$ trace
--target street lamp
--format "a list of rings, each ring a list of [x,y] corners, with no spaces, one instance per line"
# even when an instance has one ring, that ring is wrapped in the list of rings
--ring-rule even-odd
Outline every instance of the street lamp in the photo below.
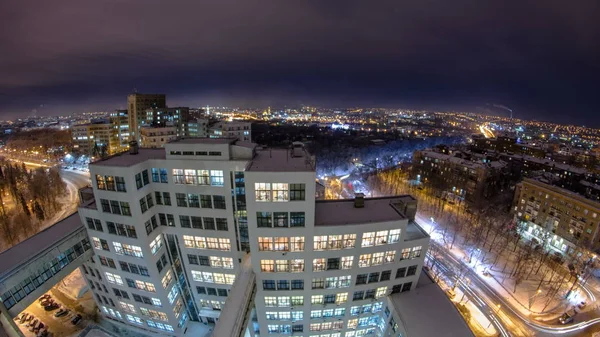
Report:
[[[529,309],[531,312],[531,308],[534,301],[535,297],[542,293],[542,290],[540,289],[538,289],[535,294],[530,297],[529,300]]]

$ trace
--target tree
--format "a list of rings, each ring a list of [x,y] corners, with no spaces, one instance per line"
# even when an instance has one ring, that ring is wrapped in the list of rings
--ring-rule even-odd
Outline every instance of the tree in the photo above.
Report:
[[[33,209],[34,213],[36,217],[39,221],[43,221],[45,218],[44,212],[37,200],[34,202]]]
[[[24,214],[29,218],[31,217],[31,214],[28,207],[26,202],[23,196],[24,195],[20,195],[20,198],[19,198],[22,209]]]

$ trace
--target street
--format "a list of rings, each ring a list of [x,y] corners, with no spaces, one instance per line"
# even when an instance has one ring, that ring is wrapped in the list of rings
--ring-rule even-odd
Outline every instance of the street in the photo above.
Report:
[[[458,279],[455,270],[465,270],[465,273],[461,275],[457,282],[457,287],[464,293],[467,300],[472,302],[493,325],[499,333],[499,336],[549,336],[559,334],[563,336],[589,336],[591,332],[600,331],[600,319],[595,309],[577,315],[573,324],[565,325],[559,325],[556,320],[544,323],[533,319],[514,307],[514,302],[499,294],[497,290],[489,284],[490,278],[482,274],[482,269],[471,265],[462,259],[457,257],[441,243],[432,238],[431,245],[437,253],[435,257],[428,253],[428,265],[439,269],[448,280]],[[423,216],[418,215],[417,220],[428,232],[432,233],[432,223]],[[581,285],[591,298],[595,301],[597,290],[587,285]],[[587,305],[596,306],[595,302]]]

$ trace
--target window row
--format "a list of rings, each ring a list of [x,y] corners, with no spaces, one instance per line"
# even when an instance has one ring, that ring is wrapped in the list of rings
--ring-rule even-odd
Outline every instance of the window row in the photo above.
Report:
[[[233,274],[214,273],[210,272],[202,272],[193,270],[191,271],[193,280],[199,282],[211,283],[232,285],[235,280],[235,275]]]
[[[257,212],[257,227],[305,227],[305,212]]]
[[[194,155],[194,154],[198,156],[221,156],[223,152],[217,151],[182,151],[170,151],[170,155]]]
[[[304,259],[292,259],[290,260],[261,260],[260,262],[261,272],[289,272],[296,273],[304,271]]]
[[[417,265],[413,265],[413,266],[398,268],[395,277],[396,279],[406,277],[415,275],[417,270]]]
[[[149,177],[148,170],[143,170],[142,172],[135,175],[136,186],[138,190],[147,185],[150,183]]]
[[[391,279],[391,270],[386,270],[386,271],[361,274],[357,275],[356,285],[379,282],[387,281]]]
[[[167,169],[163,168],[151,168],[151,170],[152,182],[157,183],[168,183],[168,174]]]
[[[350,309],[350,315],[353,316],[357,316],[361,314],[370,313],[377,313],[381,311],[383,306],[383,302],[377,302],[372,304],[371,303],[362,305],[354,306],[353,305]]]
[[[291,280],[291,282],[288,280],[263,280],[263,290],[271,290],[269,291],[277,290],[304,290],[304,280]]]
[[[220,311],[223,307],[225,302],[224,301],[212,300],[200,299],[200,306],[204,309],[210,309]]]
[[[155,191],[154,194],[155,194],[156,204],[159,205],[171,206],[172,205],[171,201],[170,192],[165,192]]]
[[[255,183],[255,200],[259,202],[276,202],[299,201],[305,201],[305,184],[272,183]]]
[[[200,256],[188,254],[188,260],[190,264],[194,265],[198,265],[209,266],[215,268],[234,269],[233,258],[229,257],[207,256]]]
[[[100,199],[102,211],[106,213],[110,213],[114,214],[127,216],[131,216],[131,212],[130,207],[128,202],[112,200]]]
[[[412,259],[417,258],[421,256],[422,246],[417,246],[415,247],[402,249],[401,253],[400,260]]]
[[[351,284],[351,276],[350,275],[346,276],[321,278],[313,278],[312,283],[312,289],[332,289],[349,287]]]
[[[269,320],[291,321],[298,321],[303,320],[303,311],[279,312],[271,312],[267,311],[265,315],[266,319]]]
[[[179,215],[180,224],[181,228],[190,228],[210,230],[228,231],[228,222],[226,218],[199,217],[197,216]]]
[[[155,322],[151,320],[147,320],[147,325],[152,328],[158,329],[163,331],[174,332],[174,330],[172,326],[167,324],[164,324],[159,322]]]
[[[143,197],[139,200],[139,202],[142,214],[146,212],[146,211],[154,206],[154,202],[153,200],[152,193],[150,193]]]
[[[369,232],[363,233],[362,238],[361,247],[369,247],[378,245],[391,244],[396,243],[400,241],[400,235],[401,229],[396,229],[394,230],[388,230],[373,232]]]
[[[149,246],[152,254],[155,255],[160,249],[163,245],[162,235],[160,233],[157,237],[150,242]]]
[[[337,317],[341,317],[345,316],[346,310],[346,308],[338,308],[334,309],[316,310],[311,310],[310,314],[310,318],[313,319],[328,318]]]
[[[354,257],[352,256],[345,256],[347,257],[335,258],[319,258],[313,259],[313,271],[318,272],[328,270],[351,269],[353,265],[353,261]]]
[[[343,321],[338,321],[334,322],[314,323],[310,323],[310,331],[322,331],[335,330],[339,330],[343,329],[344,323]]]
[[[366,254],[360,255],[359,259],[358,264],[360,268],[380,265],[389,263],[393,263],[395,259],[396,251],[388,251],[386,252],[379,252],[370,254]]]
[[[153,214],[150,219],[145,222],[145,228],[147,235],[150,235],[151,232],[158,227],[158,226],[155,214],[154,216]]]
[[[135,227],[131,225],[128,225],[106,221],[106,224],[109,234],[113,234],[125,237],[133,238],[137,238],[137,233]]]
[[[304,304],[304,296],[265,296],[264,300],[266,307],[282,307],[299,306]]]
[[[115,176],[108,176],[96,175],[96,183],[97,189],[101,190],[116,191],[123,192],[127,192],[126,189],[125,181],[123,177]]]
[[[127,278],[126,277],[126,282],[128,286],[128,287],[145,291],[155,293],[156,291],[154,284],[150,282],[147,282],[139,280],[135,280]]]
[[[344,234],[342,235],[314,236],[314,241],[313,243],[315,251],[328,250],[332,250],[349,249],[355,247],[356,238],[356,234]]]
[[[144,316],[149,317],[154,319],[158,319],[162,321],[168,321],[168,316],[163,312],[158,311],[141,307],[140,306],[140,311]]]
[[[303,325],[299,324],[295,325],[273,325],[271,324],[267,326],[268,330],[267,328],[269,334],[275,333],[282,334],[289,334],[299,332],[303,332]]]
[[[209,249],[225,251],[231,251],[231,246],[230,239],[226,238],[218,238],[208,237],[193,236],[183,235],[184,244],[185,248]]]
[[[176,202],[178,207],[203,208],[226,209],[225,197],[221,195],[204,195],[192,194],[176,193]]]
[[[387,291],[388,287],[384,286],[385,287],[381,287],[374,289],[355,291],[353,295],[353,301],[368,299],[380,298],[387,295]]]
[[[356,329],[357,327],[378,326],[382,319],[382,317],[378,315],[374,315],[372,316],[364,317],[352,319],[348,320],[347,327],[349,329]]]
[[[164,289],[167,289],[173,280],[173,275],[171,271],[172,270],[168,270],[161,280],[161,283]]]
[[[113,242],[113,246],[115,250],[115,253],[121,255],[133,256],[134,257],[143,258],[143,255],[141,247],[127,244],[123,244],[118,242]]]
[[[312,295],[311,298],[311,303],[312,305],[319,304],[338,304],[338,305],[346,303],[348,300],[348,293],[346,292],[344,293],[331,294],[323,295]]]
[[[101,222],[99,219],[95,219],[88,217],[86,217],[86,222],[89,229],[98,231],[103,232],[103,230]]]
[[[196,289],[198,294],[225,297],[229,296],[228,295],[228,291],[227,289],[217,288],[208,287],[196,286]]]
[[[173,176],[173,180],[175,184],[199,185],[222,186],[224,185],[224,179],[223,170],[206,170],[184,169],[172,169]]]
[[[304,237],[259,237],[258,239],[259,251],[290,251],[294,252],[299,251],[304,251]]]

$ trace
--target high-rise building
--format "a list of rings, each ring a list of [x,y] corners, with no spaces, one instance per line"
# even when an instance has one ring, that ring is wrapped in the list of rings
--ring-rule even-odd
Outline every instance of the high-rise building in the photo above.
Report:
[[[166,108],[166,95],[162,94],[144,94],[134,93],[127,96],[127,110],[129,121],[129,126],[130,140],[134,140],[139,141],[140,139],[139,130],[138,132],[139,127],[146,118],[146,110],[152,108]]]
[[[111,144],[114,149],[110,151],[111,154],[127,150],[129,146],[129,123],[128,114],[127,110],[117,110],[109,115],[109,119],[111,126]]]
[[[430,238],[415,222],[416,200],[409,196],[367,199],[316,201],[316,178],[314,158],[297,142],[292,149],[273,149],[258,151],[254,144],[233,139],[205,138],[178,140],[165,144],[163,149],[139,149],[133,145],[129,154],[120,154],[90,164],[94,199],[80,207],[79,212],[95,251],[94,261],[85,264],[85,277],[104,316],[138,329],[180,336],[196,321],[210,325],[216,322],[237,278],[245,278],[242,263],[252,263],[249,272],[255,274],[256,290],[253,301],[257,318],[248,330],[248,335],[285,334],[311,335],[332,332],[338,336],[350,336],[344,332],[373,333],[382,320],[387,295],[413,289],[419,277]]]

